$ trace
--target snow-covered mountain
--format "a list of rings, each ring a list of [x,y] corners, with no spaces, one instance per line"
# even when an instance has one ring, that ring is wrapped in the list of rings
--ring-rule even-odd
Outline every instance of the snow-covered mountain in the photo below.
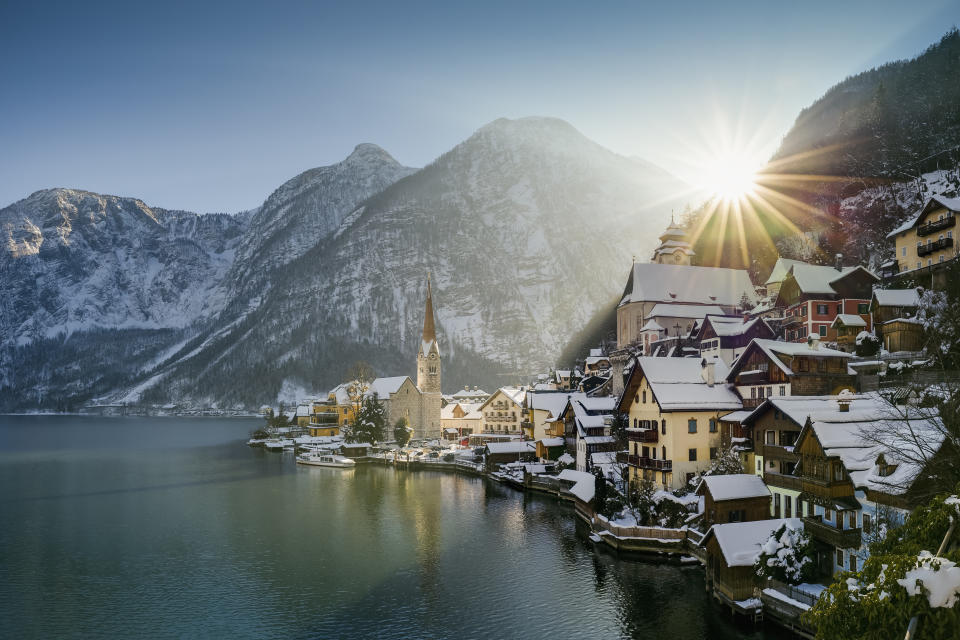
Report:
[[[83,309],[96,308],[108,322],[73,326],[73,338],[63,341],[75,303],[46,304],[44,294],[34,303],[1,307],[4,342],[21,369],[6,369],[4,394],[44,386],[43,400],[0,403],[11,409],[38,404],[74,405],[91,397],[136,403],[253,406],[299,390],[318,392],[340,381],[345,368],[358,358],[370,361],[383,374],[412,374],[427,272],[432,273],[446,389],[465,383],[502,384],[552,364],[568,338],[619,291],[632,255],[646,256],[686,187],[667,173],[641,160],[620,156],[588,140],[565,121],[545,118],[494,121],[420,171],[403,167],[378,146],[361,144],[343,163],[306,172],[281,186],[258,209],[239,217],[223,216],[221,242],[168,234],[151,240],[167,254],[189,240],[195,243],[192,276],[175,277],[176,267],[135,250],[141,230],[177,217],[131,200],[84,194],[83,198],[106,202],[97,216],[80,207],[74,217],[100,219],[81,243],[67,243],[51,254],[59,208],[41,207],[30,198],[0,212],[6,248],[0,266],[0,280],[17,284],[22,302],[32,273],[43,273],[50,287],[85,291]],[[115,338],[106,354],[94,353],[77,330],[98,326],[96,345]],[[93,368],[97,384],[84,385],[76,366]],[[112,265],[102,271],[74,269],[72,263]],[[21,346],[14,349],[6,328],[15,326]],[[112,365],[110,352],[124,361]],[[116,247],[124,258],[108,256]]]

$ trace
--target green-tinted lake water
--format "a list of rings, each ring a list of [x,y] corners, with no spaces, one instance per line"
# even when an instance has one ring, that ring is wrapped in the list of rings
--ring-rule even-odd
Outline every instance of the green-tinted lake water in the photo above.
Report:
[[[406,472],[370,465],[352,471],[295,466],[291,455],[251,449],[242,444],[259,420],[230,419],[45,417],[0,417],[0,637],[457,638],[566,638],[665,637],[674,639],[774,637],[732,624],[707,598],[700,569],[622,560],[593,550],[569,508],[545,497],[525,495],[482,479],[436,472]]]

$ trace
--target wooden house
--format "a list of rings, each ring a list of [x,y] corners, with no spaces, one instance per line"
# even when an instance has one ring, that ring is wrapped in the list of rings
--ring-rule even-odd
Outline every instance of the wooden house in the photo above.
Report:
[[[704,476],[697,490],[697,494],[704,497],[704,523],[708,526],[725,523],[746,522],[769,519],[771,493],[760,477],[753,474],[732,474],[726,475]]]
[[[795,342],[803,342],[813,336],[829,341],[835,341],[837,337],[831,325],[838,314],[860,315],[870,329],[872,320],[868,311],[873,286],[880,278],[862,266],[843,267],[838,256],[837,265],[833,267],[802,264],[795,264],[791,268],[779,291],[776,306],[785,308],[783,321],[781,325],[784,340]]]
[[[917,289],[874,290],[870,309],[883,346],[888,352],[909,351],[920,351],[924,344],[923,325],[916,318],[920,303],[920,295]]]
[[[754,565],[761,552],[761,547],[775,531],[785,524],[794,529],[802,529],[803,525],[799,519],[778,519],[734,523],[716,524],[711,527],[700,543],[707,550],[706,579],[707,589],[716,598],[738,612],[749,613],[744,604],[754,597],[754,590],[758,583]]]
[[[741,316],[717,316],[707,315],[700,324],[695,342],[699,345],[700,356],[704,358],[719,357],[729,366],[740,356],[753,339],[757,338],[766,339],[776,339],[776,334],[766,320],[760,317],[748,318]]]

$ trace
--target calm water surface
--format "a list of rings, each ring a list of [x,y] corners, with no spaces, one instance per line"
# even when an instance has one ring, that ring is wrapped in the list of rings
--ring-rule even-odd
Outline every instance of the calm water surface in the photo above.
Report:
[[[706,598],[700,569],[620,560],[608,553],[594,552],[568,506],[479,479],[434,472],[403,472],[376,466],[347,470],[298,467],[291,456],[247,448],[243,443],[259,419],[43,417],[0,417],[0,637],[503,638],[770,638],[774,635],[732,625]]]

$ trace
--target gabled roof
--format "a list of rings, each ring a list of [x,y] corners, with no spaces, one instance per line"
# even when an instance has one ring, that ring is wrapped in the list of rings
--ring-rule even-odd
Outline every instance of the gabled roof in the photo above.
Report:
[[[535,451],[535,443],[523,441],[510,441],[508,442],[489,442],[485,445],[490,454],[521,454]]]
[[[792,530],[803,530],[802,520],[796,518],[788,518],[736,523],[714,524],[704,537],[700,544],[704,548],[711,537],[715,537],[728,567],[739,566],[752,566],[760,555],[762,546],[776,530],[785,524]]]
[[[691,303],[696,304],[738,306],[745,294],[751,303],[757,303],[757,296],[746,270],[649,263],[635,263],[630,273],[620,304],[639,302]]]
[[[794,278],[799,288],[803,294],[833,294],[837,293],[832,285],[858,271],[863,271],[874,279],[879,281],[878,277],[861,265],[846,267],[839,271],[833,266],[812,265],[801,263],[790,268],[790,273]]]
[[[672,358],[640,357],[631,373],[619,402],[620,411],[627,411],[641,377],[645,377],[653,393],[655,400],[663,411],[687,410],[700,411],[723,410],[737,410],[742,408],[742,403],[732,386],[723,382],[724,372],[722,361],[715,361],[715,385],[709,386],[702,375],[703,367],[699,358]]]
[[[522,406],[524,402],[526,394],[526,389],[514,387],[501,387],[487,398],[480,406],[477,410],[482,410],[499,395],[502,394],[515,404]]]
[[[939,195],[934,195],[929,197],[919,211],[894,230],[887,234],[886,238],[893,238],[898,234],[914,227],[925,214],[932,210],[942,207],[956,213],[960,213],[960,198],[949,198]]]
[[[532,392],[527,395],[530,408],[534,410],[540,410],[548,412],[548,420],[555,420],[559,419],[571,396],[581,394],[573,394],[566,392],[549,391],[547,392]]]
[[[397,377],[377,378],[372,382],[366,395],[376,394],[382,400],[389,400],[391,394],[397,392],[406,380],[410,380],[409,376],[395,376]]]
[[[920,303],[920,294],[918,289],[912,288],[910,289],[877,289],[873,291],[873,297],[872,301],[878,306],[907,307],[918,307]]]
[[[755,338],[731,366],[726,380],[732,381],[754,350],[761,349],[785,374],[790,375],[794,373],[791,368],[776,355],[782,355],[790,357],[803,356],[818,358],[852,358],[852,354],[820,346],[815,349],[806,343],[787,342]]]
[[[847,327],[866,327],[867,325],[866,321],[859,315],[853,314],[838,314],[834,320],[831,326],[835,326],[839,323]]]
[[[701,322],[697,337],[701,340],[708,323],[718,337],[734,337],[743,335],[756,328],[772,337],[776,334],[764,318],[755,317],[744,320],[742,316],[709,315]]]
[[[877,393],[855,396],[848,412],[840,412],[838,404],[828,412],[822,411],[810,414],[798,437],[795,447],[799,448],[804,440],[814,436],[822,447],[826,456],[841,460],[855,488],[868,489],[894,495],[902,495],[924,470],[915,462],[919,458],[926,457],[939,449],[944,437],[944,430],[939,418],[932,410],[920,410],[914,407],[893,405]],[[892,475],[881,476],[875,463],[882,453],[888,464],[897,465]]]
[[[654,320],[651,317],[641,329],[640,332],[650,331],[654,331],[659,332],[666,330]]]
[[[709,490],[711,495],[715,501],[769,497],[771,493],[761,477],[754,474],[733,474],[729,475],[714,475],[704,476],[697,490],[698,494],[703,495],[705,490]]]
[[[685,304],[657,303],[647,315],[648,318],[661,317],[670,317],[696,319],[701,319],[710,314],[717,315],[723,315],[723,311],[719,306],[713,305],[697,305]]]
[[[765,285],[781,282],[785,279],[791,267],[798,265],[809,264],[802,261],[782,258],[778,258],[768,277],[765,282]]]

